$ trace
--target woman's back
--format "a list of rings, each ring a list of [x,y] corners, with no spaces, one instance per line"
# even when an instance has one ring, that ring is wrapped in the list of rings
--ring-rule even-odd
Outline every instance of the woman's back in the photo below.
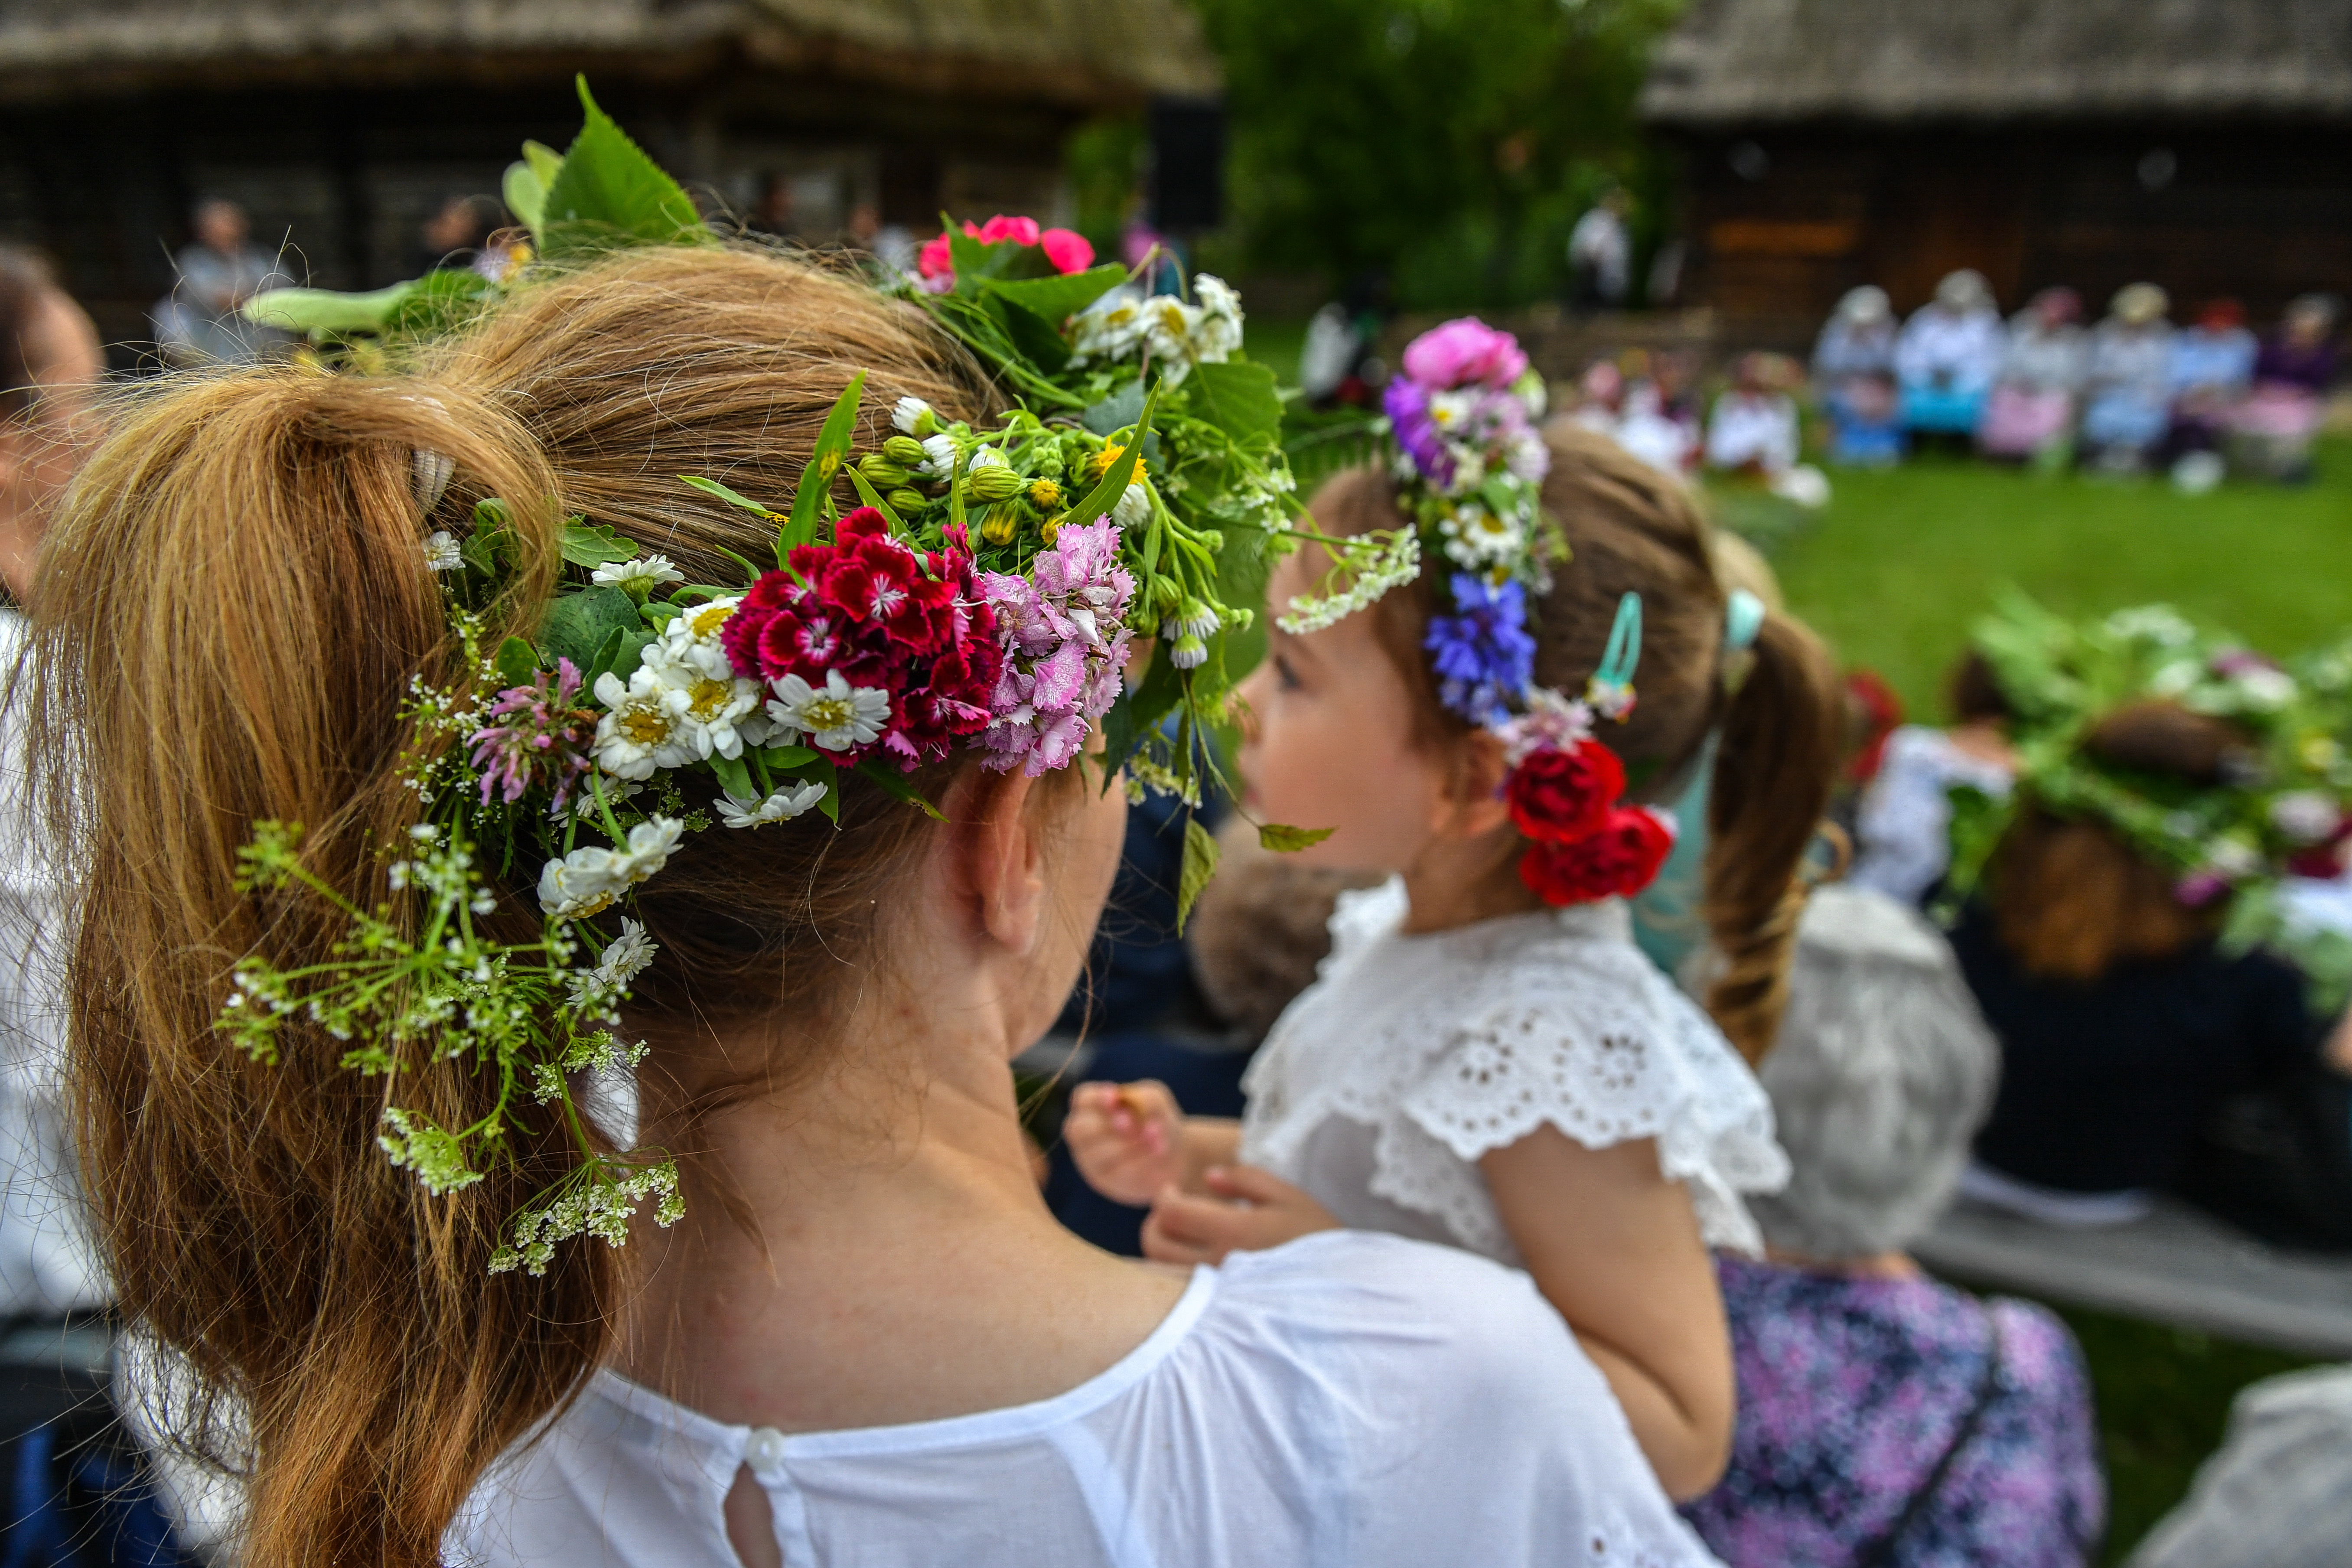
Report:
[[[1167,1321],[1119,1363],[1058,1397],[1018,1407],[914,1425],[791,1436],[715,1422],[605,1372],[541,1440],[504,1460],[451,1533],[451,1564],[562,1563],[565,1568],[732,1567],[722,1500],[745,1464],[767,1493],[783,1563],[1030,1568],[1475,1563],[1492,1568],[1575,1561],[1706,1563],[1708,1555],[1671,1512],[1607,1386],[1526,1277],[1455,1250],[1357,1233],[1327,1233],[1200,1271]]]

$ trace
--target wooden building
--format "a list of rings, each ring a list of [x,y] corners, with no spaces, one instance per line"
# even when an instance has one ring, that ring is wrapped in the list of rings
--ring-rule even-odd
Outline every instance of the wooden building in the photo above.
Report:
[[[0,0],[0,237],[47,250],[113,343],[145,340],[149,308],[170,289],[194,203],[220,195],[248,209],[257,244],[278,247],[299,279],[331,288],[375,287],[423,267],[422,223],[454,195],[492,193],[526,137],[562,146],[580,121],[572,75],[585,71],[602,104],[691,187],[748,214],[773,181],[790,188],[793,231],[830,240],[860,202],[919,232],[940,212],[1051,211],[1059,200],[1062,142],[1086,119],[1216,90],[1217,68],[1182,0]]]
[[[1641,110],[1686,157],[1687,297],[1715,307],[1728,336],[1803,342],[1846,287],[1878,282],[1905,310],[1923,303],[1942,273],[1965,265],[1986,273],[2006,310],[2048,284],[2080,289],[2095,314],[2115,288],[2143,278],[2167,287],[2182,310],[2211,296],[2236,296],[2262,320],[2299,291],[2352,288],[2352,0],[1696,0],[1654,58]]]

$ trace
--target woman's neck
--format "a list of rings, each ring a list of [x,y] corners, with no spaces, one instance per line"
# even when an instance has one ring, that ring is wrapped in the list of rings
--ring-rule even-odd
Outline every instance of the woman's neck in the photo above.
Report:
[[[1448,841],[1434,843],[1402,874],[1410,910],[1401,929],[1407,934],[1427,934],[1452,930],[1498,918],[1541,911],[1548,907],[1522,880],[1517,872],[1517,835],[1503,851],[1491,843]]]
[[[982,1030],[942,1039],[930,1020],[903,1011],[844,1032],[843,1068],[791,1093],[752,1096],[688,1125],[695,1157],[684,1163],[688,1217],[668,1234],[641,1226],[631,1246],[648,1272],[633,1303],[620,1367],[630,1376],[720,1419],[794,1430],[835,1429],[938,1418],[1050,1398],[1107,1368],[1145,1337],[1182,1290],[1182,1277],[1145,1271],[1086,1246],[1047,1213],[1031,1173],[1004,1044]],[[765,1037],[714,1039],[721,1059],[756,1060]]]

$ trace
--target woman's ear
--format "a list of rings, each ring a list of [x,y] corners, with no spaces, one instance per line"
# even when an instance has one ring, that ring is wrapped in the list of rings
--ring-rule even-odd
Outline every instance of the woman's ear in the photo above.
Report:
[[[1470,838],[1482,837],[1509,824],[1509,811],[1501,793],[1509,770],[1502,739],[1482,728],[1460,741],[1444,795],[1445,817],[1439,829],[1442,836]]]
[[[1024,775],[971,768],[950,794],[948,837],[952,892],[964,912],[967,931],[1018,955],[1026,955],[1036,943],[1046,900],[1043,843],[1027,806],[1035,781]]]

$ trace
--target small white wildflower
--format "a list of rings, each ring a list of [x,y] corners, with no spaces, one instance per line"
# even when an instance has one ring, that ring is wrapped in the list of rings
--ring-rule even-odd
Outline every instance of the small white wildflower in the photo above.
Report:
[[[1110,520],[1123,531],[1138,528],[1149,521],[1151,514],[1150,492],[1142,482],[1131,482],[1110,509]]]
[[[785,743],[793,743],[804,732],[819,749],[840,752],[870,743],[878,737],[890,714],[890,697],[884,689],[850,686],[839,670],[827,671],[824,688],[813,688],[799,675],[788,675],[772,683],[777,698],[768,703],[768,715],[785,734]]]
[[[730,828],[747,828],[790,820],[814,807],[826,795],[826,787],[821,784],[804,783],[774,792],[759,802],[745,801],[728,795],[718,804],[722,822]]]
[[[657,669],[641,667],[625,685],[611,671],[599,676],[593,695],[609,710],[600,719],[593,751],[598,767],[623,779],[644,780],[659,768],[679,768],[708,754],[699,749],[700,737],[689,718],[690,696],[662,679]]]
[[[945,481],[953,474],[959,456],[954,438],[944,432],[924,438],[921,443],[927,455],[919,471],[924,477],[936,480]]]
[[[1507,766],[1515,767],[1528,755],[1543,750],[1571,751],[1592,734],[1592,710],[1587,703],[1569,699],[1553,688],[1529,687],[1526,693],[1526,711],[1505,721],[1497,730],[1505,744]]]
[[[936,428],[936,416],[933,409],[925,400],[910,395],[899,397],[893,408],[892,424],[902,434],[919,439],[929,437]]]
[[[2235,837],[2224,837],[2212,841],[2206,847],[2205,868],[2226,879],[2235,879],[2252,875],[2262,868],[2263,857],[2254,847]]]
[[[466,563],[455,536],[447,531],[435,531],[425,540],[423,547],[425,563],[430,570],[438,573],[461,569]]]
[[[2266,710],[2275,710],[2293,701],[2296,695],[2297,686],[2293,677],[2284,671],[2267,668],[2257,667],[2245,669],[2232,678],[2233,683],[2240,694],[2254,707]]]
[[[1177,614],[1163,622],[1160,636],[1171,639],[1188,637],[1202,638],[1213,635],[1223,627],[1223,623],[1216,610],[1200,599],[1188,596],[1180,606]]]
[[[1196,668],[1205,662],[1207,650],[1204,640],[1197,636],[1184,636],[1175,640],[1170,647],[1170,656],[1172,666],[1180,669]]]
[[[1073,364],[1082,367],[1094,360],[1121,360],[1131,354],[1141,342],[1145,327],[1145,297],[1130,287],[1123,286],[1106,294],[1072,321]]]
[[[2269,812],[2271,823],[2283,836],[2298,844],[2315,844],[2329,838],[2336,830],[2342,819],[2335,802],[2317,791],[2297,791],[2280,795],[2272,802]]]
[[[1420,574],[1422,562],[1418,534],[1410,528],[1392,531],[1378,531],[1351,539],[1342,547],[1341,571],[1349,578],[1346,588],[1329,595],[1293,596],[1286,612],[1276,618],[1276,625],[1286,633],[1302,636],[1324,629],[1373,604],[1393,588],[1414,580]]]
[[[599,565],[592,572],[592,581],[597,584],[620,587],[640,600],[666,584],[683,582],[686,576],[666,556],[657,553]]]
[[[966,470],[968,474],[976,474],[986,468],[999,467],[1010,467],[1003,450],[993,447],[980,447],[973,451]]]
[[[628,888],[646,881],[661,869],[685,831],[682,821],[656,816],[631,827],[623,848],[594,846],[578,848],[559,859],[552,859],[543,867],[538,890],[542,909],[557,919],[585,919],[611,907]]]

